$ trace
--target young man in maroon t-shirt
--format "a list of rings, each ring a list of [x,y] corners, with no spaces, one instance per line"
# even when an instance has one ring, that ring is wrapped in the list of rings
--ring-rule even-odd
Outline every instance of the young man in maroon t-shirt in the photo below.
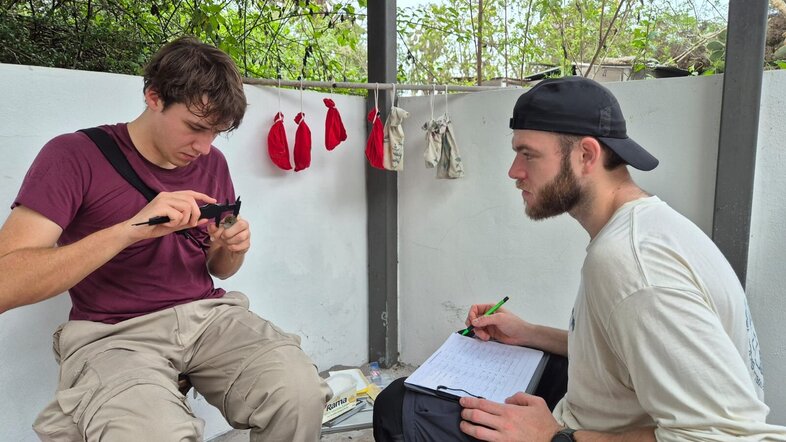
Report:
[[[200,216],[200,205],[236,200],[225,157],[211,144],[218,134],[238,128],[247,109],[242,80],[232,60],[222,51],[191,38],[181,38],[163,47],[146,66],[144,78],[145,111],[130,123],[102,126],[143,182],[159,194],[150,202],[115,170],[98,148],[82,131],[58,136],[44,146],[27,173],[8,218],[0,231],[0,312],[45,300],[67,290],[73,302],[69,318],[54,334],[55,355],[61,370],[56,399],[40,414],[33,427],[43,440],[62,441],[85,440],[201,440],[204,422],[193,415],[178,387],[178,376],[187,375],[194,388],[220,410],[234,428],[252,428],[251,440],[318,440],[324,404],[331,392],[299,345],[299,337],[284,332],[249,311],[245,295],[214,287],[211,275],[223,280],[238,271],[250,246],[250,228],[245,218],[219,225]],[[169,222],[156,225],[138,225],[156,217],[169,217]],[[190,235],[174,234],[186,228]]]

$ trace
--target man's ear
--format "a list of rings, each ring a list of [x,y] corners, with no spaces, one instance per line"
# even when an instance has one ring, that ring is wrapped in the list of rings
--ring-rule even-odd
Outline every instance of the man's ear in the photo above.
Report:
[[[144,96],[145,102],[148,108],[154,111],[162,111],[164,108],[164,103],[158,92],[151,88],[149,88],[144,91]]]
[[[599,166],[602,166],[602,147],[596,138],[587,136],[581,139],[578,144],[578,150],[580,154],[580,160],[582,169],[582,173],[587,174]]]

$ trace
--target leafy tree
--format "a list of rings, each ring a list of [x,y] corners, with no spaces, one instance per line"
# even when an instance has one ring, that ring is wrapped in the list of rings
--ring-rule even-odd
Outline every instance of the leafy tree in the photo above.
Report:
[[[269,78],[364,81],[367,77],[365,18],[366,0],[0,0],[0,62],[137,74],[151,54],[164,43],[180,35],[194,35],[227,51],[237,62],[246,76]],[[697,73],[722,72],[725,53],[725,15],[714,2],[723,0],[707,0],[713,14],[700,12],[692,0],[542,0],[456,0],[400,9],[397,26],[399,45],[399,81],[410,83],[474,83],[479,78],[510,77],[519,78],[557,65],[567,72],[575,65],[596,65],[609,58],[628,57],[637,70],[653,64],[674,64]],[[781,37],[768,51],[768,61],[779,67],[786,53]],[[771,0],[776,7],[785,8],[782,0]]]
[[[647,63],[671,63],[687,50],[689,55],[700,49],[701,53],[719,54],[716,47],[707,48],[706,44],[718,40],[726,24],[722,13],[705,19],[689,1],[677,5],[655,1],[650,3],[628,0],[459,0],[447,4],[428,5],[401,10],[398,31],[405,50],[400,54],[400,75],[416,82],[472,81],[471,68],[477,61],[476,42],[481,40],[482,50],[483,79],[503,76],[520,78],[547,67],[559,66],[567,73],[573,65],[585,64],[584,72],[591,72],[590,67],[608,58],[631,56],[640,69]],[[722,63],[722,58],[695,65],[695,69],[705,69]],[[476,24],[482,7],[482,27]],[[682,59],[692,60],[683,54]]]
[[[692,72],[709,74],[723,71],[725,56],[726,24],[720,20],[699,20],[691,13],[690,4],[674,5],[669,4],[664,7],[650,7],[633,26],[633,36],[631,43],[636,52],[636,69],[643,69],[647,63],[657,62],[662,64],[674,65]]]
[[[365,33],[360,23],[361,17],[356,11],[365,8],[365,0],[342,1],[332,4],[322,0],[143,0],[0,0],[0,61],[14,63],[137,74],[150,55],[164,43],[182,35],[193,35],[223,49],[235,59],[245,75],[272,78],[280,75],[286,78],[331,79],[361,79],[366,76],[365,47],[361,43]]]

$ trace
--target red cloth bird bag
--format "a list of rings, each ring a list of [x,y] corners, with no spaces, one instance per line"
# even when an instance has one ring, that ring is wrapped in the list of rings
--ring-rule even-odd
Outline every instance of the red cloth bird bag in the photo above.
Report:
[[[284,170],[291,170],[292,166],[290,162],[288,142],[283,122],[283,113],[279,112],[274,116],[274,123],[269,132],[267,140],[268,140],[268,153],[273,163],[280,168]]]
[[[369,113],[367,119],[372,125],[365,152],[371,166],[380,169],[384,169],[384,148],[383,127],[379,113],[378,108],[374,107]]]
[[[328,151],[331,151],[342,142],[347,139],[347,134],[339,113],[335,106],[335,102],[331,99],[325,97],[322,102],[328,107],[325,123],[325,146]]]
[[[305,114],[301,112],[295,117],[295,121],[298,125],[296,132],[295,139],[294,155],[295,167],[296,172],[303,170],[309,167],[311,162],[311,154],[312,140],[310,128],[308,126],[305,121]]]

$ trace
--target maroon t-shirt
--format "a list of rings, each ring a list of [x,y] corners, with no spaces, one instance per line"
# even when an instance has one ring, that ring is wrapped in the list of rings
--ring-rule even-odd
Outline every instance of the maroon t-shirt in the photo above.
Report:
[[[195,300],[224,296],[224,290],[215,287],[207,269],[205,252],[193,241],[181,235],[170,234],[159,238],[140,241],[128,247],[69,290],[72,301],[70,319],[114,323]],[[22,205],[40,213],[64,229],[57,243],[62,246],[76,242],[90,234],[132,218],[147,202],[143,195],[119,175],[94,143],[82,132],[57,136],[44,146],[28,171],[13,206]],[[101,126],[113,137],[133,168],[144,182],[155,191],[193,190],[216,198],[220,202],[235,201],[235,194],[225,158],[215,147],[208,156],[201,156],[187,166],[173,169],[163,169],[147,161],[134,147],[125,124]],[[210,247],[206,226],[189,230],[192,236],[204,246]]]

